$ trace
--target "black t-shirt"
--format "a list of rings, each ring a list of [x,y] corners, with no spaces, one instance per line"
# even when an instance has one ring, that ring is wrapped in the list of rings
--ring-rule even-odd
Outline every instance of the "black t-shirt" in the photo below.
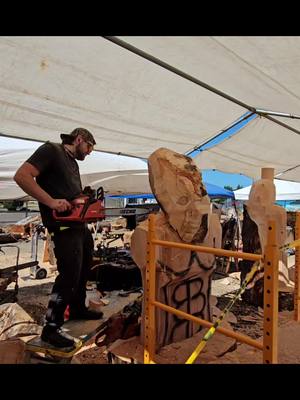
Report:
[[[78,165],[75,159],[67,152],[62,144],[47,142],[35,151],[27,161],[29,163],[36,167],[40,173],[37,177],[36,181],[42,189],[46,191],[50,196],[56,199],[67,199],[68,201],[72,200],[82,192],[82,187]],[[80,225],[77,223],[59,223],[55,221],[52,215],[52,210],[44,204],[39,203],[39,206],[43,223],[47,228],[53,228],[59,225],[68,226]]]

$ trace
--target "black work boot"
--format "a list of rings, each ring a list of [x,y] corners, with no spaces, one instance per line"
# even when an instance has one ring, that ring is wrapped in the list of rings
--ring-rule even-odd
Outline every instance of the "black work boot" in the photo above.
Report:
[[[101,319],[103,316],[103,312],[100,311],[90,310],[86,308],[87,309],[85,309],[78,311],[70,311],[69,320],[94,320]]]
[[[75,346],[75,342],[74,338],[64,332],[59,328],[57,328],[47,325],[45,325],[42,331],[41,338],[43,341],[48,343],[58,348],[64,348],[73,347]]]

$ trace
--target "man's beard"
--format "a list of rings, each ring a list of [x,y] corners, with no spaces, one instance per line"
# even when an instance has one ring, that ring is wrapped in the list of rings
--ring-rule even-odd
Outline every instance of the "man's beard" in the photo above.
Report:
[[[74,153],[75,159],[80,160],[84,160],[86,155],[81,149],[80,144],[78,144],[75,149],[75,155]]]

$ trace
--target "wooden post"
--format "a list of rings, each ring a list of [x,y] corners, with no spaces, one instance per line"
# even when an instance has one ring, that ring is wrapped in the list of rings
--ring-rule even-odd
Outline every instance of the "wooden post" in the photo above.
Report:
[[[273,181],[274,177],[274,168],[262,168],[261,171],[261,178],[264,179],[268,179]]]
[[[144,316],[145,314],[144,335],[144,363],[147,364],[152,363],[154,360],[156,337],[155,314],[155,308],[154,304],[155,298],[155,284],[156,274],[155,251],[155,246],[152,242],[155,238],[155,233],[154,229],[155,223],[155,215],[150,214],[148,221],[148,230],[147,253],[147,260],[145,278],[145,282],[144,305],[145,309]]]
[[[263,347],[263,362],[266,364],[273,363],[277,363],[278,359],[278,281],[279,259],[279,252],[276,233],[276,226],[275,221],[269,221],[268,226],[267,243],[265,248],[264,271],[264,324]],[[261,168],[261,178],[271,180],[273,183],[274,175],[274,168]]]
[[[294,299],[294,320],[299,322],[300,320],[300,247],[296,247],[295,256],[295,278]],[[300,239],[300,212],[296,212],[295,236],[295,240]]]
[[[270,221],[268,224],[267,244],[265,248],[264,271],[264,323],[263,346],[263,363],[268,364],[273,363],[273,364],[278,362],[278,280],[279,258],[279,251],[276,234],[276,225],[275,221]]]

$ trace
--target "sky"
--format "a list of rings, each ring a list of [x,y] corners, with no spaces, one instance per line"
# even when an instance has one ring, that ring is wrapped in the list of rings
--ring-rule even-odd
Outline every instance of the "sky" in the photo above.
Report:
[[[254,180],[241,174],[230,174],[217,171],[209,170],[204,170],[206,171],[202,171],[202,178],[204,182],[212,183],[218,186],[222,187],[226,186],[230,186],[235,190],[238,186],[239,184],[242,188],[247,186],[252,185],[253,181]]]
[[[234,189],[236,189],[238,185],[245,187],[251,185],[254,180],[241,174],[231,174],[213,170],[202,170],[202,175],[203,181],[222,187],[226,186],[230,186]],[[192,158],[202,150],[207,149],[216,145],[228,137],[238,133],[239,130],[252,119],[257,116],[255,115],[247,120],[238,121],[234,127],[227,130],[216,135],[217,137],[209,141],[209,142],[188,154]],[[40,146],[42,142],[38,142],[5,137],[0,137],[0,149],[3,150],[6,148],[14,147],[15,149],[22,148],[34,149]],[[119,156],[109,155],[106,156],[117,157]],[[247,113],[240,118],[241,120]]]

